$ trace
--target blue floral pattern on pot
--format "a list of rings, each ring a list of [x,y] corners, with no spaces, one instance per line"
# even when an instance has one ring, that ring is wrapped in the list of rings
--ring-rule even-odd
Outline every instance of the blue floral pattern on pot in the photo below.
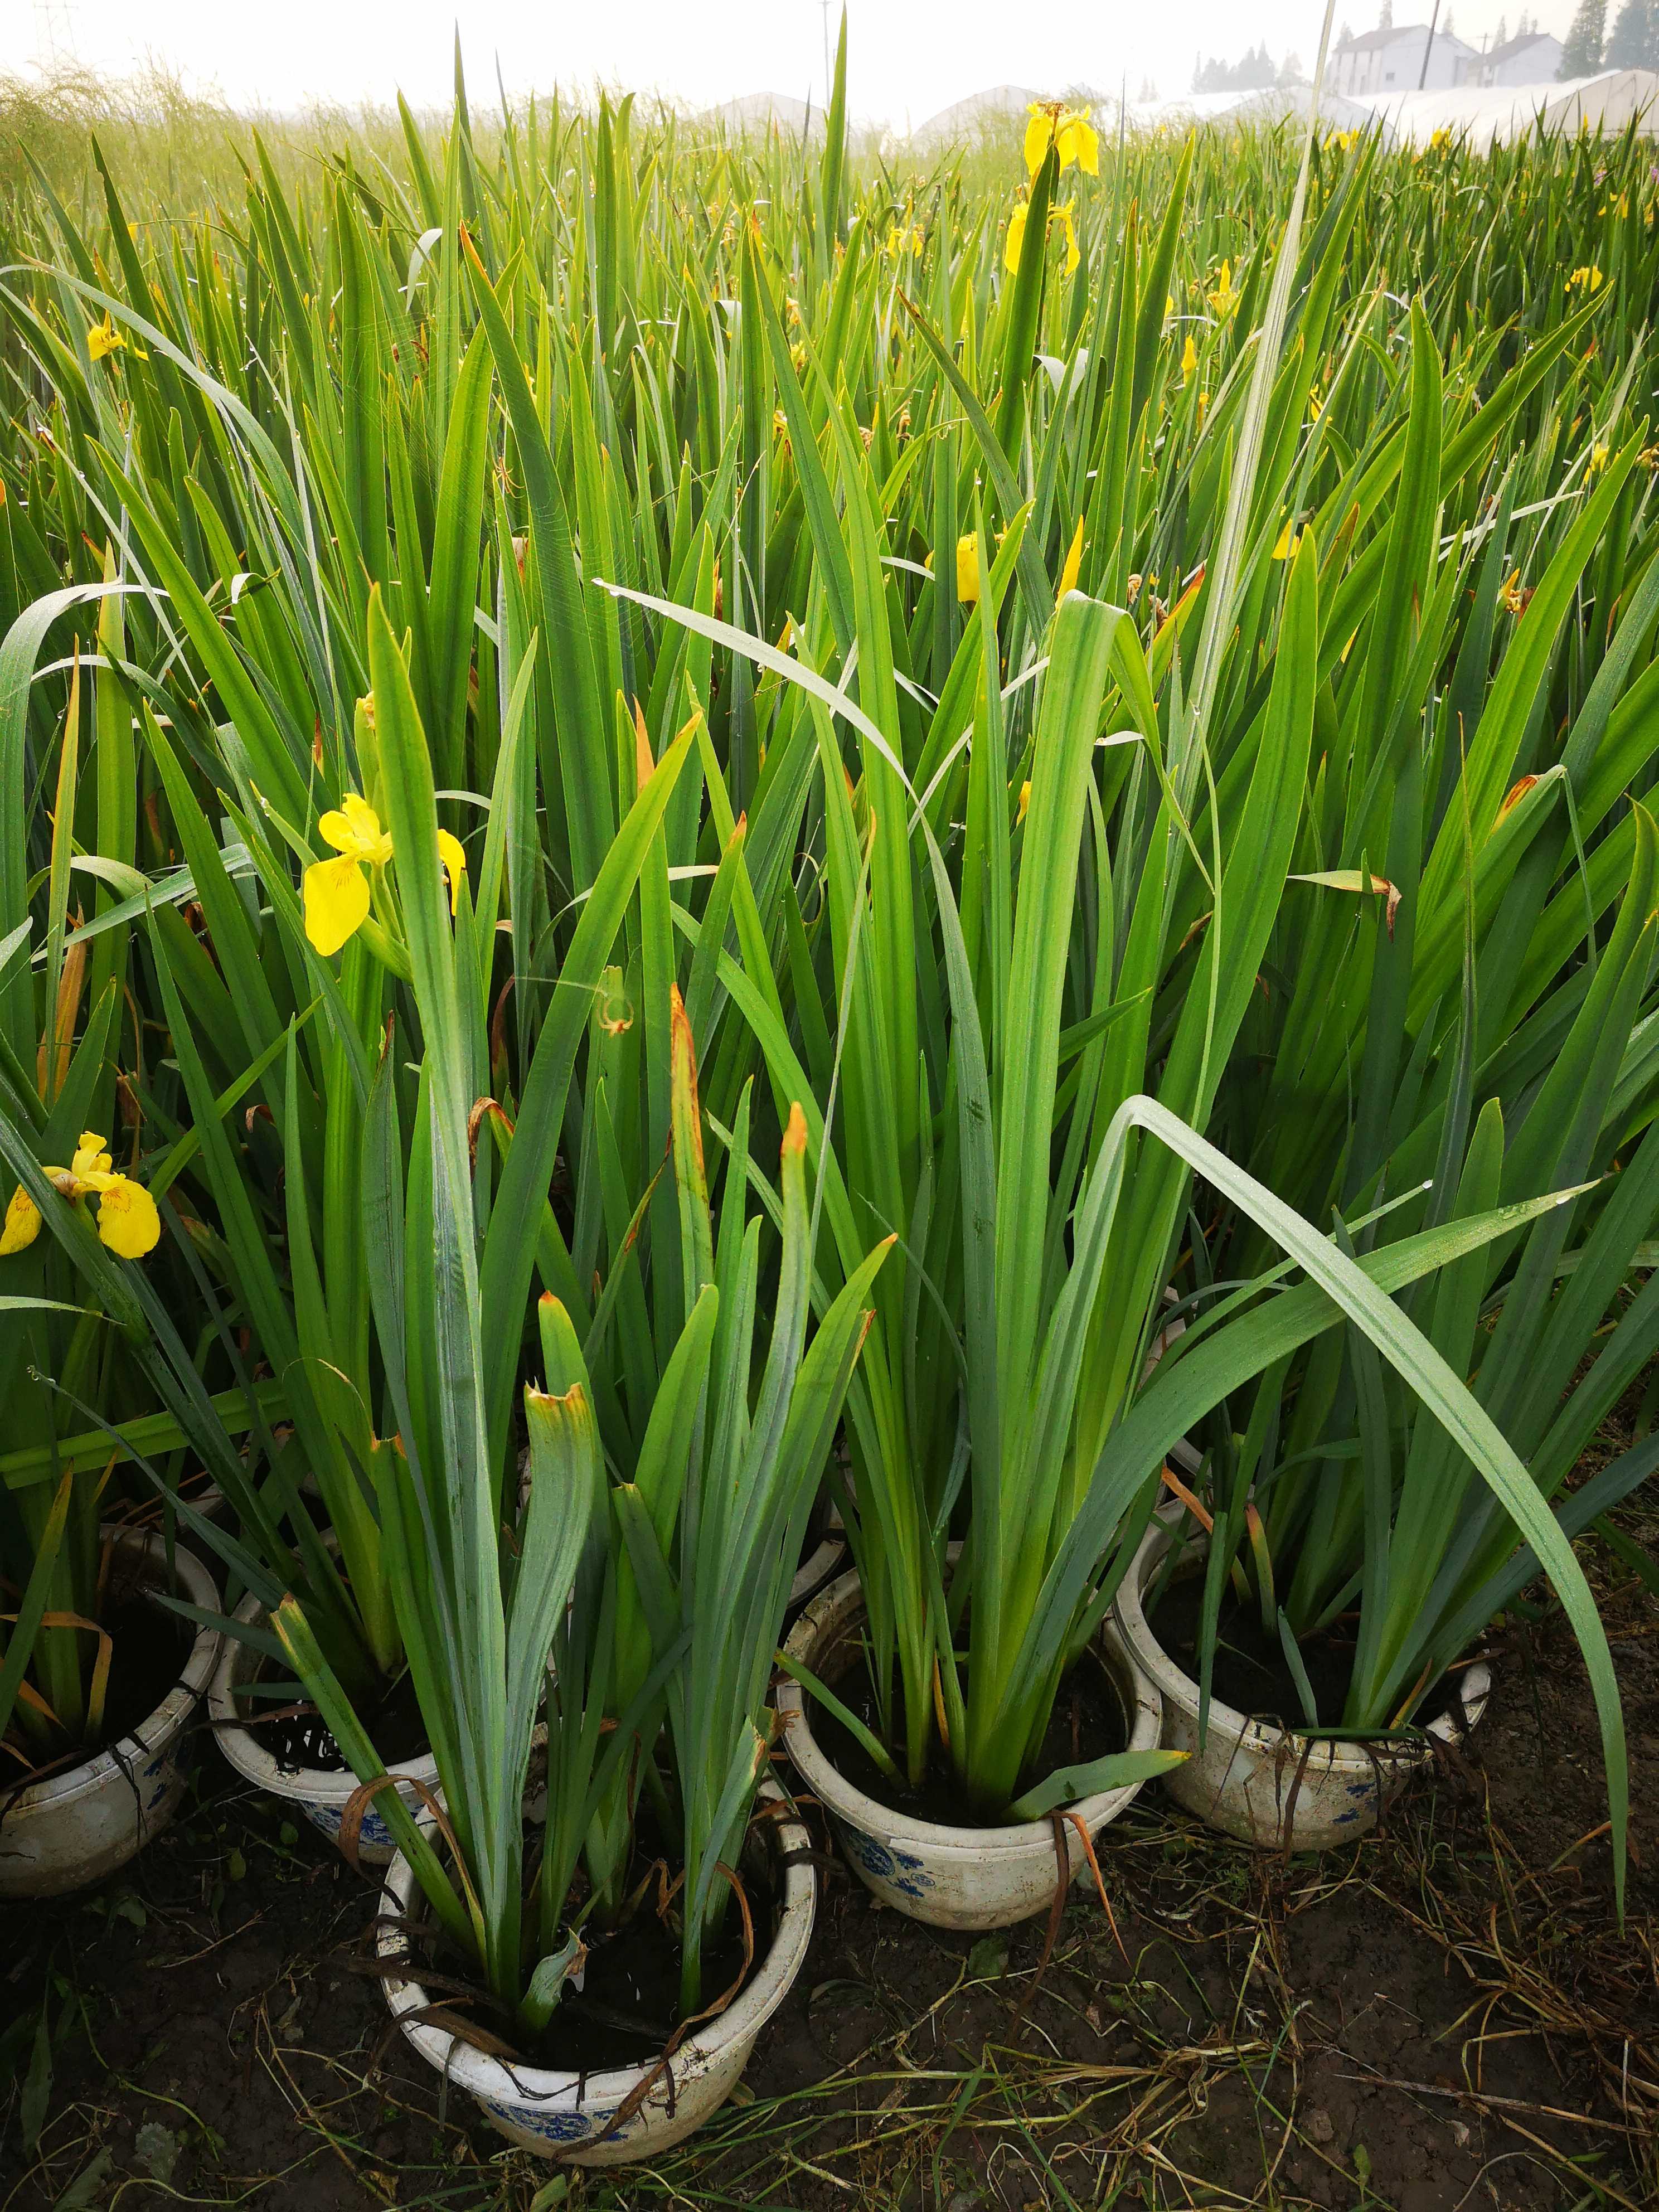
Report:
[[[343,1808],[322,1802],[306,1801],[301,1807],[307,1818],[320,1832],[331,1837],[337,1837],[342,1825]],[[390,1849],[394,1846],[392,1832],[381,1815],[371,1806],[363,1815],[359,1833],[359,1845]]]
[[[487,2113],[507,2127],[532,2134],[550,2143],[566,2143],[581,2141],[596,2130],[601,2130],[614,2118],[614,2112],[586,2113],[565,2110],[538,2110],[530,2106],[479,2098],[478,2102]]]
[[[870,1834],[847,1823],[838,1823],[846,1850],[865,1872],[908,1897],[918,1899],[936,1885],[920,1856],[883,1843]]]

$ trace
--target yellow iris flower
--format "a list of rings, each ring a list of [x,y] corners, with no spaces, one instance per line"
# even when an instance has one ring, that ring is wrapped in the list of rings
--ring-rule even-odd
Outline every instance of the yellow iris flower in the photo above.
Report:
[[[1075,163],[1085,174],[1098,175],[1098,136],[1089,121],[1090,111],[1087,107],[1073,110],[1057,101],[1031,103],[1024,139],[1024,157],[1029,174],[1035,178],[1052,143],[1055,146],[1061,171]]]
[[[466,864],[465,852],[459,840],[449,832],[441,828],[436,832],[437,848],[441,865],[447,879],[450,893],[452,918],[458,913],[461,878],[465,874]]]
[[[977,604],[981,590],[976,536],[969,533],[959,538],[957,549],[957,597],[960,603],[970,605]]]
[[[1078,587],[1084,543],[1084,517],[1079,515],[1076,527],[1063,567],[1056,597],[1057,602],[1064,599],[1068,593]]]
[[[1184,341],[1181,363],[1181,374],[1183,385],[1190,381],[1198,367],[1198,356],[1194,339],[1189,331]]]
[[[313,946],[326,957],[338,951],[360,927],[370,911],[370,886],[365,867],[383,867],[392,857],[392,844],[374,809],[358,794],[347,793],[340,809],[324,813],[319,822],[319,833],[339,857],[308,866],[303,878],[304,920],[307,934]]]
[[[884,245],[884,252],[891,259],[899,260],[908,250],[921,254],[925,246],[924,234],[919,225],[907,227],[895,222],[890,228]]]
[[[1018,274],[1029,210],[1028,203],[1020,202],[1011,210],[1005,246],[1005,265],[1011,275]],[[1073,204],[1069,202],[1053,209],[1048,220],[1050,229],[1058,225],[1063,231],[1066,240],[1066,276],[1073,275],[1082,259],[1075,233]]]
[[[348,792],[339,810],[325,812],[319,821],[319,832],[338,857],[308,866],[303,878],[304,924],[309,942],[325,957],[331,957],[353,936],[368,916],[372,898],[367,868],[385,866],[393,857],[392,838],[382,828],[377,812],[360,795]],[[450,832],[440,828],[435,835],[439,860],[447,881],[453,916],[458,911],[460,884],[467,866],[463,847]]]
[[[1293,530],[1291,521],[1287,520],[1273,548],[1272,557],[1276,561],[1287,561],[1294,558],[1300,542],[1300,533]]]
[[[1566,281],[1566,290],[1582,289],[1586,295],[1592,295],[1601,288],[1606,279],[1597,265],[1581,265],[1573,270]]]
[[[113,1170],[103,1136],[84,1131],[68,1169],[46,1165],[42,1172],[63,1195],[71,1200],[98,1197],[98,1231],[101,1243],[124,1258],[138,1259],[149,1252],[159,1240],[161,1224],[155,1203],[143,1186]],[[33,1243],[42,1224],[40,1210],[20,1186],[10,1199],[0,1237],[0,1257],[21,1251]]]
[[[114,325],[112,312],[106,310],[100,323],[88,327],[87,333],[88,352],[93,362],[129,349],[139,359],[148,359],[147,351],[130,340],[124,331]]]
[[[1220,319],[1226,319],[1236,310],[1240,295],[1233,288],[1230,259],[1224,259],[1215,289],[1206,294],[1207,301],[1213,313]]]
[[[1068,202],[1054,209],[1051,219],[1051,226],[1057,222],[1064,231],[1066,245],[1066,274],[1068,277],[1074,274],[1080,263],[1081,257],[1074,227],[1074,203]]]
[[[1019,267],[1028,213],[1028,204],[1020,201],[1010,212],[1005,248],[1005,266],[1010,274],[1017,276]]]

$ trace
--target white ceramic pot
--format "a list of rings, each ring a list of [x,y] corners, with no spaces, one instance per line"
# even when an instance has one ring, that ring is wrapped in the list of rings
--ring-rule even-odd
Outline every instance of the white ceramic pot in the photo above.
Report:
[[[221,1632],[200,1626],[174,1686],[141,1726],[85,1762],[17,1791],[0,1791],[0,1897],[44,1897],[68,1893],[113,1873],[170,1822],[184,1792],[187,1729],[219,1660]],[[166,1547],[161,1536],[106,1528],[100,1533],[118,1544],[112,1571],[159,1589],[166,1586]],[[217,1609],[219,1592],[204,1565],[180,1545],[174,1545],[173,1592],[204,1609]]]
[[[1203,1747],[1199,1743],[1199,1686],[1159,1646],[1143,1612],[1143,1593],[1174,1536],[1172,1527],[1158,1521],[1148,1530],[1121,1589],[1115,1609],[1122,1639],[1163,1697],[1164,1745],[1189,1752],[1189,1759],[1163,1778],[1177,1801],[1211,1826],[1247,1842],[1269,1848],[1316,1850],[1353,1841],[1375,1828],[1382,1809],[1435,1755],[1428,1745],[1378,1743],[1374,1747],[1305,1738],[1256,1721],[1212,1698]],[[1490,1696],[1491,1674],[1484,1662],[1471,1665],[1461,1677],[1462,1717],[1449,1712],[1428,1724],[1428,1735],[1455,1746],[1480,1718]],[[1191,1547],[1194,1560],[1203,1558],[1202,1543]]]
[[[229,1763],[258,1790],[295,1806],[313,1826],[332,1840],[337,1840],[346,1806],[360,1785],[352,1771],[291,1766],[280,1762],[261,1744],[259,1729],[245,1725],[240,1691],[253,1680],[261,1656],[242,1641],[228,1637],[209,1693],[210,1712],[216,1741]],[[396,1852],[391,1832],[378,1808],[371,1802],[360,1825],[357,1855],[361,1863],[376,1867],[389,1864]],[[398,1763],[399,1794],[411,1812],[420,1818],[429,1810],[413,1782],[437,1793],[437,1762],[429,1753]],[[250,1595],[236,1608],[236,1620],[262,1626],[268,1616],[258,1599]]]
[[[911,1917],[948,1929],[981,1929],[1009,1925],[1050,1911],[1059,1876],[1054,1830],[1048,1819],[988,1827],[956,1826],[927,1821],[885,1807],[855,1786],[832,1765],[812,1730],[810,1708],[798,1683],[785,1680],[776,1692],[785,1745],[802,1781],[830,1812],[844,1852],[867,1887],[884,1902]],[[805,1611],[786,1642],[786,1651],[831,1685],[856,1662],[856,1639],[864,1609],[860,1578],[854,1571],[835,1580]],[[1128,1748],[1142,1752],[1158,1746],[1161,1720],[1158,1691],[1137,1669],[1109,1621],[1097,1641],[1118,1686],[1129,1729]],[[1067,1808],[1064,1827],[1071,1879],[1088,1863],[1078,1820],[1091,1839],[1126,1809],[1142,1785],[1139,1783],[1085,1797]]]
[[[625,2068],[581,2075],[502,2063],[431,2025],[408,2019],[430,2002],[414,1980],[386,1979],[383,1985],[390,2008],[412,2045],[435,2069],[473,2095],[492,2126],[532,2152],[586,2166],[614,2166],[656,2156],[690,2134],[714,2113],[737,2083],[761,2030],[785,1998],[805,1960],[813,1923],[816,1880],[804,1859],[780,1867],[779,1861],[809,1850],[807,1831],[793,1817],[765,1820],[760,1832],[777,1872],[782,1906],[771,1945],[747,1985],[726,2010],[686,2037],[664,2066]],[[378,1948],[381,1960],[401,1960],[406,1950],[402,1923],[423,1916],[425,1906],[407,1861],[398,1856],[386,1880]],[[616,2116],[653,2071],[657,2075],[627,2120],[612,2132]],[[782,1794],[768,1784],[762,1796],[779,1802]]]
[[[821,1540],[801,1562],[791,1586],[786,1618],[791,1620],[841,1568],[848,1551],[840,1514],[831,1510]]]

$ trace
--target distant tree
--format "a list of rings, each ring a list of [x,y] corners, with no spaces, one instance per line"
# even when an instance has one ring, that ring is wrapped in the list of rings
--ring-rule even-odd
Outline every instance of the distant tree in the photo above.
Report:
[[[1144,104],[1156,103],[1159,97],[1158,88],[1155,81],[1149,76],[1142,77],[1138,98]]]
[[[1349,24],[1345,21],[1341,25],[1338,32],[1336,43],[1339,47],[1351,44],[1353,35]]]
[[[1309,82],[1301,58],[1296,52],[1287,51],[1277,73],[1276,82],[1279,88],[1288,88],[1300,86]]]
[[[1394,21],[1392,0],[1382,0],[1377,28],[1383,30],[1393,29]]]
[[[1217,57],[1200,58],[1194,74],[1193,91],[1200,93],[1269,89],[1280,81],[1280,74],[1263,42],[1259,47],[1248,49],[1237,62],[1230,64]]]
[[[1494,48],[1500,48],[1508,42],[1509,34],[1505,17],[1500,14],[1494,31],[1492,42]]]
[[[1559,78],[1568,79],[1593,74],[1601,67],[1606,27],[1606,0],[1580,0],[1565,40],[1558,72]]]
[[[1449,40],[1455,36],[1453,12],[1449,9],[1445,11],[1443,21],[1440,27],[1439,35],[1443,36]]]
[[[1659,9],[1653,0],[1623,0],[1608,39],[1604,60],[1608,68],[1650,69],[1659,56]]]

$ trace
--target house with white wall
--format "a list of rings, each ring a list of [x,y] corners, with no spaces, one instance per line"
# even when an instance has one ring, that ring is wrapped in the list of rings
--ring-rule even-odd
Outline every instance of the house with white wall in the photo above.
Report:
[[[1418,89],[1446,89],[1476,80],[1474,73],[1480,59],[1474,49],[1452,33],[1431,33],[1427,24],[1383,27],[1343,40],[1334,51],[1332,82],[1336,92],[1346,96]]]
[[[1477,71],[1470,81],[1486,86],[1526,87],[1555,82],[1558,76],[1563,52],[1562,41],[1550,33],[1528,30],[1479,56]]]

